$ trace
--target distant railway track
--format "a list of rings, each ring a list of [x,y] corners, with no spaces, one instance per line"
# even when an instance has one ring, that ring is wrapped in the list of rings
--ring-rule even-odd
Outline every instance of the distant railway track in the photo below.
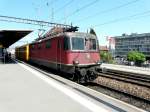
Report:
[[[140,86],[149,87],[150,87],[150,76],[148,75],[138,74],[132,73],[121,71],[106,69],[105,70],[101,70],[98,74],[98,76],[101,76],[114,79],[121,81],[123,81],[129,83],[135,84]]]

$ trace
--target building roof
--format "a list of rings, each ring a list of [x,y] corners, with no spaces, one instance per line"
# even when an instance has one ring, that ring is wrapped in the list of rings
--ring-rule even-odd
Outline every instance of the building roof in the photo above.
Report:
[[[31,32],[33,31],[31,30],[0,30],[0,44],[4,46],[3,47],[9,48],[8,47],[13,44],[20,39],[27,35]]]
[[[123,36],[116,36],[113,38],[128,38],[141,37],[146,37],[144,36],[150,37],[150,33],[141,33],[143,34],[132,33],[131,35],[123,34],[121,35]]]

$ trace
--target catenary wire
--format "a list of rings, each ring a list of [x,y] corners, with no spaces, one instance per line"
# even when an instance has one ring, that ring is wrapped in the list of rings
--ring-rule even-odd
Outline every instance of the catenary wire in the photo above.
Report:
[[[99,27],[105,25],[110,24],[121,21],[125,21],[135,18],[133,17],[138,18],[140,18],[137,16],[143,16],[141,15],[149,14],[150,12],[150,10],[146,11],[141,13],[139,13],[132,15],[120,18],[109,21],[99,24],[92,26],[93,27]]]
[[[59,8],[55,11],[55,14],[61,11],[62,11],[62,9],[70,5],[74,0],[70,0],[70,1],[66,3],[66,4]]]
[[[79,20],[77,20],[78,23],[84,21],[88,20],[89,19],[93,18],[97,16],[100,16],[102,14],[114,11],[114,10],[118,10],[119,9],[127,6],[137,2],[141,0],[134,0],[129,2],[128,2],[115,7],[101,11],[88,16]]]
[[[79,12],[93,5],[99,1],[101,0],[95,0],[77,9],[68,15],[64,18],[62,18],[59,20],[57,21],[60,21],[66,18],[70,17]]]

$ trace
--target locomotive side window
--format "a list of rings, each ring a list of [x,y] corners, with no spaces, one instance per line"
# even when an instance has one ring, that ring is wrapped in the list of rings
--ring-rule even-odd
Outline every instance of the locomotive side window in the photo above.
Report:
[[[36,47],[33,45],[30,47],[33,49]]]
[[[41,49],[41,43],[38,44],[38,49]]]
[[[48,40],[46,42],[46,48],[50,48],[51,46],[51,42],[52,41]]]
[[[61,48],[61,44],[59,40],[58,41],[57,47],[60,48]]]
[[[69,50],[70,48],[70,38],[64,37],[64,50]]]
[[[82,38],[77,37],[73,37],[72,40],[72,50],[84,50],[84,39]]]

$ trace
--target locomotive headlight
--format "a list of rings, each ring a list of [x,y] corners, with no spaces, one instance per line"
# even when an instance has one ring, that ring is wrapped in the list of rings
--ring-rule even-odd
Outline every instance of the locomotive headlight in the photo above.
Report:
[[[97,60],[96,62],[97,64],[101,64],[103,63],[99,60]]]
[[[79,63],[79,61],[78,60],[74,60],[73,63],[74,65],[78,65]]]

